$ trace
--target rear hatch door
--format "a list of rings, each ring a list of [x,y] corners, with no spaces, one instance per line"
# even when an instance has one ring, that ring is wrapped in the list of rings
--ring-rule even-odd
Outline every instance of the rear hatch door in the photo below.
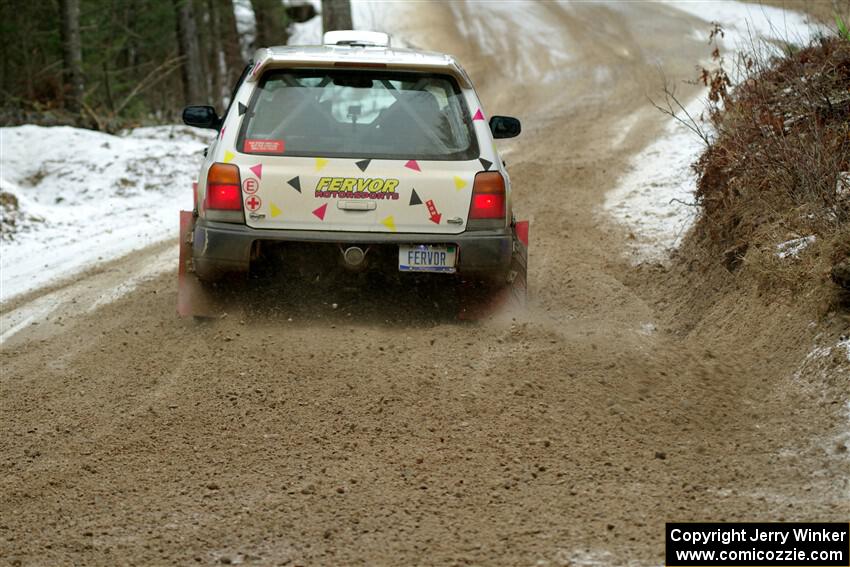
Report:
[[[247,156],[239,156],[247,225],[255,228],[269,229],[457,234],[465,230],[475,173],[482,168],[478,160],[466,161],[373,160],[365,159],[263,157],[253,161]]]
[[[247,105],[232,155],[242,174],[247,225],[265,229],[388,232],[455,234],[465,230],[475,172],[481,170],[478,144],[467,103],[455,79],[449,75],[379,69],[276,69],[265,72]]]

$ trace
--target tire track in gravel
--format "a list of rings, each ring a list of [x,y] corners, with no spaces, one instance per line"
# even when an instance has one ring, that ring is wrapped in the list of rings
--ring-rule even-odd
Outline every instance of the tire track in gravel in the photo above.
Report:
[[[213,325],[176,320],[174,274],[142,281],[134,291],[89,313],[73,313],[54,334],[28,328],[4,343],[0,384],[0,564],[222,564],[300,565],[481,564],[493,565],[658,564],[663,553],[664,520],[847,519],[843,501],[821,483],[836,478],[833,464],[818,458],[779,457],[779,450],[821,424],[807,399],[791,395],[784,401],[797,412],[792,420],[777,404],[753,405],[770,387],[754,360],[710,352],[714,345],[693,345],[645,325],[656,321],[653,307],[625,283],[630,269],[621,258],[623,236],[595,213],[629,158],[661,129],[641,99],[660,60],[671,77],[686,77],[705,47],[687,38],[694,21],[663,5],[527,4],[564,36],[574,39],[570,73],[537,91],[510,83],[511,70],[500,67],[503,53],[485,50],[454,27],[477,16],[476,4],[431,5],[409,35],[415,45],[453,50],[468,65],[490,112],[517,113],[528,128],[508,152],[518,211],[533,218],[530,282],[534,298],[527,314],[480,324],[458,324],[432,303],[443,300],[435,290],[384,285],[360,291],[280,283],[248,286],[246,299]],[[612,150],[610,140],[624,117],[640,110],[634,133]],[[770,432],[759,427],[765,421],[780,429]],[[781,507],[764,490],[781,495]]]

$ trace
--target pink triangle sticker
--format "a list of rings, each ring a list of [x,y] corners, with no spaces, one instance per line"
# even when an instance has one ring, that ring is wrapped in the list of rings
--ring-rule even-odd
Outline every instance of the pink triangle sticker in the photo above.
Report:
[[[327,204],[323,204],[323,205],[319,207],[313,211],[313,214],[321,220],[324,220],[325,214],[326,214]]]
[[[417,171],[421,172],[421,170],[416,160],[410,160],[406,162],[404,167]]]
[[[473,121],[484,120],[484,116],[480,108],[479,108],[474,115],[472,119]]]
[[[262,164],[258,164],[249,168],[255,175],[256,175],[258,179],[262,179]]]

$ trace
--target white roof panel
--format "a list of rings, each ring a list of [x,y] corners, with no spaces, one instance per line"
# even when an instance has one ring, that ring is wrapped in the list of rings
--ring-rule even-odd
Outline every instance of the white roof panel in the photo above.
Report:
[[[247,80],[255,81],[265,69],[287,67],[331,67],[337,64],[356,67],[358,63],[366,67],[377,65],[386,65],[388,69],[401,70],[405,69],[448,73],[456,77],[463,87],[471,89],[471,83],[466,73],[458,63],[454,57],[446,54],[401,48],[391,48],[379,46],[316,45],[312,46],[282,46],[258,49],[254,56],[255,66]]]

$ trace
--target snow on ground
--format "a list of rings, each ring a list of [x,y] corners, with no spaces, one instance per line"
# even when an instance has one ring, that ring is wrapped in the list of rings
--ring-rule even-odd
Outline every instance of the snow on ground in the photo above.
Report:
[[[795,258],[810,245],[816,241],[816,237],[813,235],[804,237],[796,238],[776,245],[776,256],[781,259],[790,258]]]
[[[469,12],[456,4],[450,4],[460,32],[478,47],[481,52],[487,54],[498,54],[500,63],[513,79],[521,83],[552,83],[575,74],[575,69],[570,63],[575,62],[576,38],[561,26],[554,25],[550,10],[530,10],[524,0],[504,0],[486,4],[487,19],[481,18],[479,14],[469,17]],[[593,72],[608,73],[608,69],[600,68]],[[570,3],[562,3],[562,8],[570,10]]]
[[[632,159],[630,170],[619,179],[617,187],[607,194],[603,209],[628,228],[634,237],[633,250],[635,261],[664,261],[676,246],[695,220],[697,211],[694,205],[695,176],[690,168],[705,148],[703,141],[692,131],[675,119],[669,118],[663,134]],[[692,36],[707,39],[706,31],[712,22],[720,23],[726,33],[720,43],[726,52],[764,47],[765,42],[779,41],[806,44],[824,29],[810,24],[807,17],[797,12],[755,4],[722,0],[694,1],[666,0],[671,6],[706,21],[705,29],[692,30]],[[686,113],[697,118],[705,108],[704,94],[686,106]],[[631,127],[634,121],[627,116],[622,128]]]
[[[665,258],[671,249],[675,248],[695,218],[697,210],[693,204],[695,187],[695,179],[690,167],[705,147],[704,142],[684,124],[671,118],[667,123],[665,130],[658,139],[632,158],[632,169],[619,180],[617,187],[607,194],[604,209],[620,222],[629,228],[634,238],[634,245],[638,260],[659,260]],[[702,96],[688,106],[687,111],[691,116],[699,116],[703,109]]]
[[[835,337],[819,334],[815,337],[811,349],[803,359],[791,378],[807,397],[821,401],[825,406],[834,402],[831,395],[824,388],[824,383],[845,384],[850,380],[850,335],[844,333],[835,341]],[[842,406],[844,423],[839,423],[835,429],[824,431],[824,436],[819,436],[818,441],[826,453],[833,455],[837,454],[845,458],[850,457],[846,449],[850,447],[850,402],[846,396]],[[836,451],[840,447],[844,448]]]
[[[850,362],[850,336],[842,339],[837,343],[836,347],[844,350],[848,362]]]
[[[130,293],[143,283],[169,270],[174,270],[179,247],[175,241],[172,246],[167,246],[147,263],[144,267],[129,274],[120,270],[105,270],[83,280],[79,280],[68,285],[39,296],[15,309],[3,314],[0,329],[0,345],[28,326],[39,324],[42,333],[61,332],[62,315],[54,319],[53,313],[60,309],[63,316],[68,317],[93,311],[98,307],[115,301]]]
[[[832,338],[825,338],[819,334],[815,338],[813,345],[791,377],[796,381],[800,381],[805,377],[816,377],[825,379],[828,375],[842,372],[850,376],[850,368],[843,366],[835,366],[840,360],[850,362],[850,336],[843,335],[834,343]]]
[[[163,126],[139,128],[119,136],[68,127],[26,126],[0,129],[0,227],[0,303],[91,267],[177,235],[179,210],[191,207],[191,188],[201,163],[201,153],[212,135],[183,126]],[[353,27],[391,32],[393,8],[374,0],[353,0]],[[254,15],[249,0],[234,0],[234,10],[246,57],[256,29]],[[321,44],[321,15],[304,23],[292,25],[290,44]],[[157,269],[164,270],[167,266],[160,262]],[[312,0],[318,10],[321,1]]]
[[[721,41],[726,50],[750,50],[754,44],[766,40],[783,41],[796,44],[806,44],[813,38],[820,28],[813,24],[809,17],[802,13],[756,3],[750,3],[728,0],[665,0],[666,3],[679,10],[690,14],[707,22],[718,22],[723,28],[724,36]],[[706,33],[706,30],[697,30],[696,33]]]
[[[0,129],[0,184],[3,192],[13,195],[18,200],[19,215],[42,220],[24,222],[24,228],[5,235],[0,245],[0,302],[92,266],[177,235],[179,209],[192,207],[192,183],[197,174],[205,141],[197,131],[181,126],[141,128],[121,136],[68,127],[27,126]]]
[[[192,129],[175,126],[141,128],[120,137],[68,127],[24,126],[0,129],[0,182],[3,235],[0,259],[0,302],[91,266],[176,235],[179,209],[191,206],[191,184],[196,175],[205,139]],[[633,159],[633,169],[620,180],[620,186],[608,196],[605,209],[632,229],[645,255],[657,255],[674,245],[693,219],[694,209],[683,204],[692,201],[693,181],[688,167],[701,150],[700,140],[672,120],[664,136]],[[708,21],[719,20],[727,30],[726,41],[745,45],[751,31],[761,37],[806,39],[811,36],[803,17],[793,12],[732,2],[674,2],[673,6]],[[392,32],[400,6],[371,0],[352,0],[354,28]],[[291,43],[320,43],[321,16],[293,26]],[[248,40],[255,24],[248,0],[233,1],[240,33]],[[403,38],[394,37],[395,45],[403,45]]]

